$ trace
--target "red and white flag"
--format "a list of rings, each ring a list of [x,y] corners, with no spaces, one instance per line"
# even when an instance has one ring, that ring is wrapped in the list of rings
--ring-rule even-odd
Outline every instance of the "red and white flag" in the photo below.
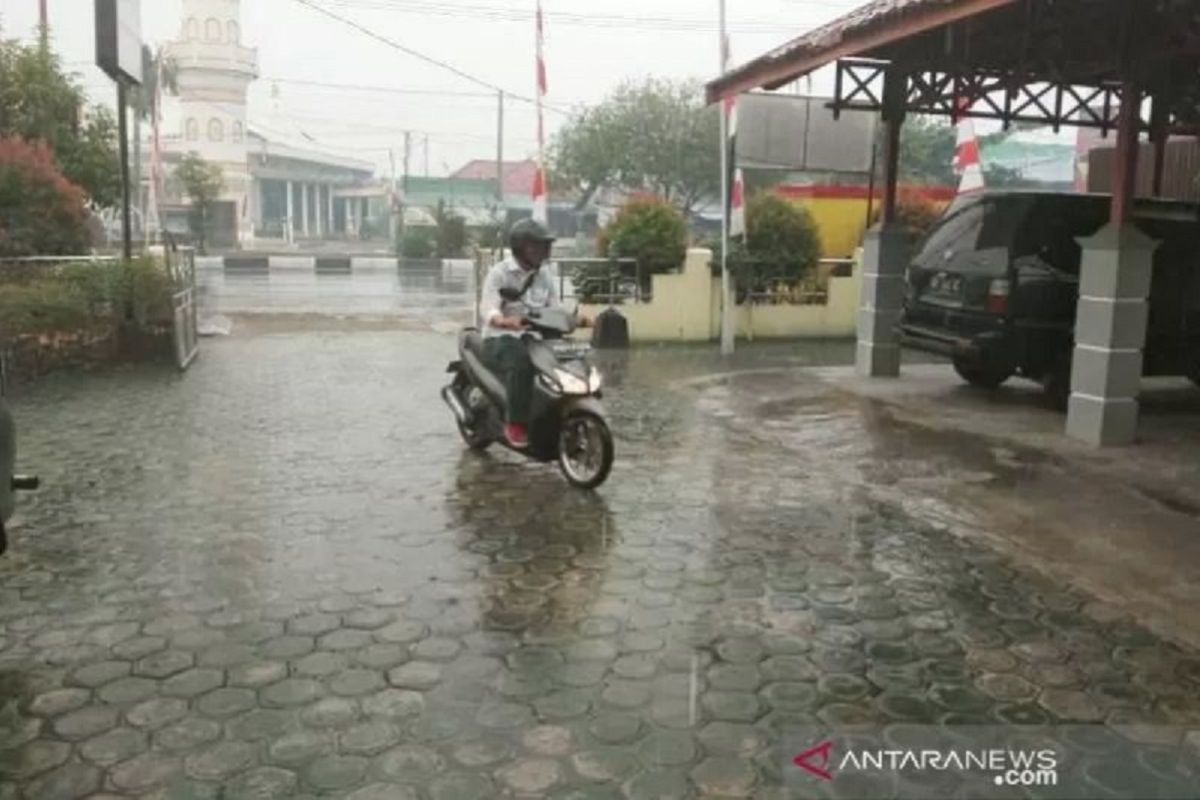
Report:
[[[540,0],[538,0],[536,14],[536,28],[537,134],[538,150],[537,167],[532,188],[533,218],[543,224],[548,223],[548,203],[544,151],[544,135],[543,102],[548,90],[547,74],[544,56],[544,22]]]
[[[964,116],[959,121],[957,127],[957,137],[954,170],[960,177],[959,194],[965,194],[985,189],[986,185],[982,166],[981,153],[973,122],[970,118]],[[969,101],[962,97],[959,101],[959,110],[965,112],[969,107]]]

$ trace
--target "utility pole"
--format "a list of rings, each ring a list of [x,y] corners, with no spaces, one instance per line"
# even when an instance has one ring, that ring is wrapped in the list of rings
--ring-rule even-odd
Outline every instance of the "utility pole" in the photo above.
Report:
[[[44,51],[48,49],[48,0],[39,0],[39,31],[41,48]]]
[[[497,141],[496,170],[496,197],[499,202],[503,203],[503,152],[504,130],[504,90],[498,90],[498,118]]]
[[[132,258],[131,196],[129,151],[127,86],[125,80],[117,80],[118,100],[118,118],[119,156],[121,168],[122,198],[122,226],[123,258],[128,261]]]
[[[735,349],[733,296],[728,265],[729,235],[730,226],[729,189],[729,120],[726,105],[722,102],[720,118],[721,220],[721,287],[722,301],[720,349],[722,355],[732,355]],[[726,0],[719,0],[719,36],[720,70],[723,75],[728,68],[728,43],[726,31]]]
[[[407,196],[408,188],[408,180],[410,172],[411,142],[411,131],[406,130],[405,135],[403,159],[403,166],[402,189],[403,194]]]
[[[389,199],[391,205],[390,214],[390,233],[393,243],[397,243],[403,231],[403,217],[402,206],[398,199],[397,191],[396,164],[394,150],[389,147],[390,177],[391,189]]]
[[[423,140],[424,168],[424,177],[429,178],[429,138],[426,133]]]

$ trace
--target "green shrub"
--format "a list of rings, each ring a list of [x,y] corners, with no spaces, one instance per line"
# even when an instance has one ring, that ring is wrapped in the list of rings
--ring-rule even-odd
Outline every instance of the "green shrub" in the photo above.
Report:
[[[400,256],[405,258],[420,259],[432,258],[436,251],[437,244],[434,232],[426,228],[413,228],[406,231],[400,239],[398,250]]]
[[[111,327],[131,321],[138,326],[152,326],[168,323],[173,319],[172,284],[164,267],[149,257],[126,262],[77,263],[51,267],[37,267],[23,272],[21,280],[0,282],[0,334],[10,336]]]
[[[755,283],[770,279],[787,280],[800,280],[812,274],[820,258],[821,249],[818,228],[807,209],[773,193],[761,192],[751,198],[746,207],[746,235],[730,245],[730,268],[745,279]]]
[[[635,258],[646,274],[668,272],[680,268],[685,258],[688,232],[686,222],[678,210],[666,201],[653,198],[640,198],[628,201],[618,212],[616,216],[600,233],[598,240],[598,251],[602,257]]]

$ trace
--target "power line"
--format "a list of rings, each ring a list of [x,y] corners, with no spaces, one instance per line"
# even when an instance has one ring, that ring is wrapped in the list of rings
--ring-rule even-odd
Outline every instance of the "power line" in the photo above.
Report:
[[[506,97],[529,103],[536,103],[534,99],[517,93],[513,93],[461,69],[445,61],[427,55],[380,34],[355,21],[330,10],[311,0],[294,0],[298,3],[352,28],[369,37],[425,62],[446,70],[466,80],[496,92],[504,92]],[[562,113],[570,113],[560,109],[555,109]]]
[[[339,5],[383,9],[399,13],[454,17],[481,18],[515,22],[531,22],[535,17],[535,12],[514,7],[436,2],[413,2],[409,0],[329,0]],[[544,15],[550,22],[560,25],[595,28],[609,28],[695,32],[716,32],[719,24],[714,20],[699,18],[629,16],[606,14],[585,14],[569,12],[549,12]],[[730,32],[772,34],[784,29],[800,27],[809,23],[784,23],[774,20],[749,20],[729,26]],[[846,3],[810,1],[806,5],[845,11],[849,7]]]

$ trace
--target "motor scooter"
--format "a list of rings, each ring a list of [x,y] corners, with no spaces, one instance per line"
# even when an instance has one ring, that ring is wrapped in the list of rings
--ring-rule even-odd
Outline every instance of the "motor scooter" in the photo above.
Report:
[[[503,381],[486,366],[483,359],[483,338],[476,328],[467,328],[459,335],[459,358],[446,369],[452,376],[450,383],[441,390],[442,397],[453,413],[462,438],[469,448],[481,451],[498,442],[520,454],[544,463],[557,462],[563,475],[572,485],[591,490],[606,481],[614,460],[613,439],[602,404],[602,377],[589,360],[590,345],[566,339],[577,327],[575,314],[558,308],[528,309],[523,317],[526,327],[525,339],[535,371],[528,447],[512,449],[502,431],[507,414],[507,394]],[[521,293],[501,290],[507,301],[519,298]]]

